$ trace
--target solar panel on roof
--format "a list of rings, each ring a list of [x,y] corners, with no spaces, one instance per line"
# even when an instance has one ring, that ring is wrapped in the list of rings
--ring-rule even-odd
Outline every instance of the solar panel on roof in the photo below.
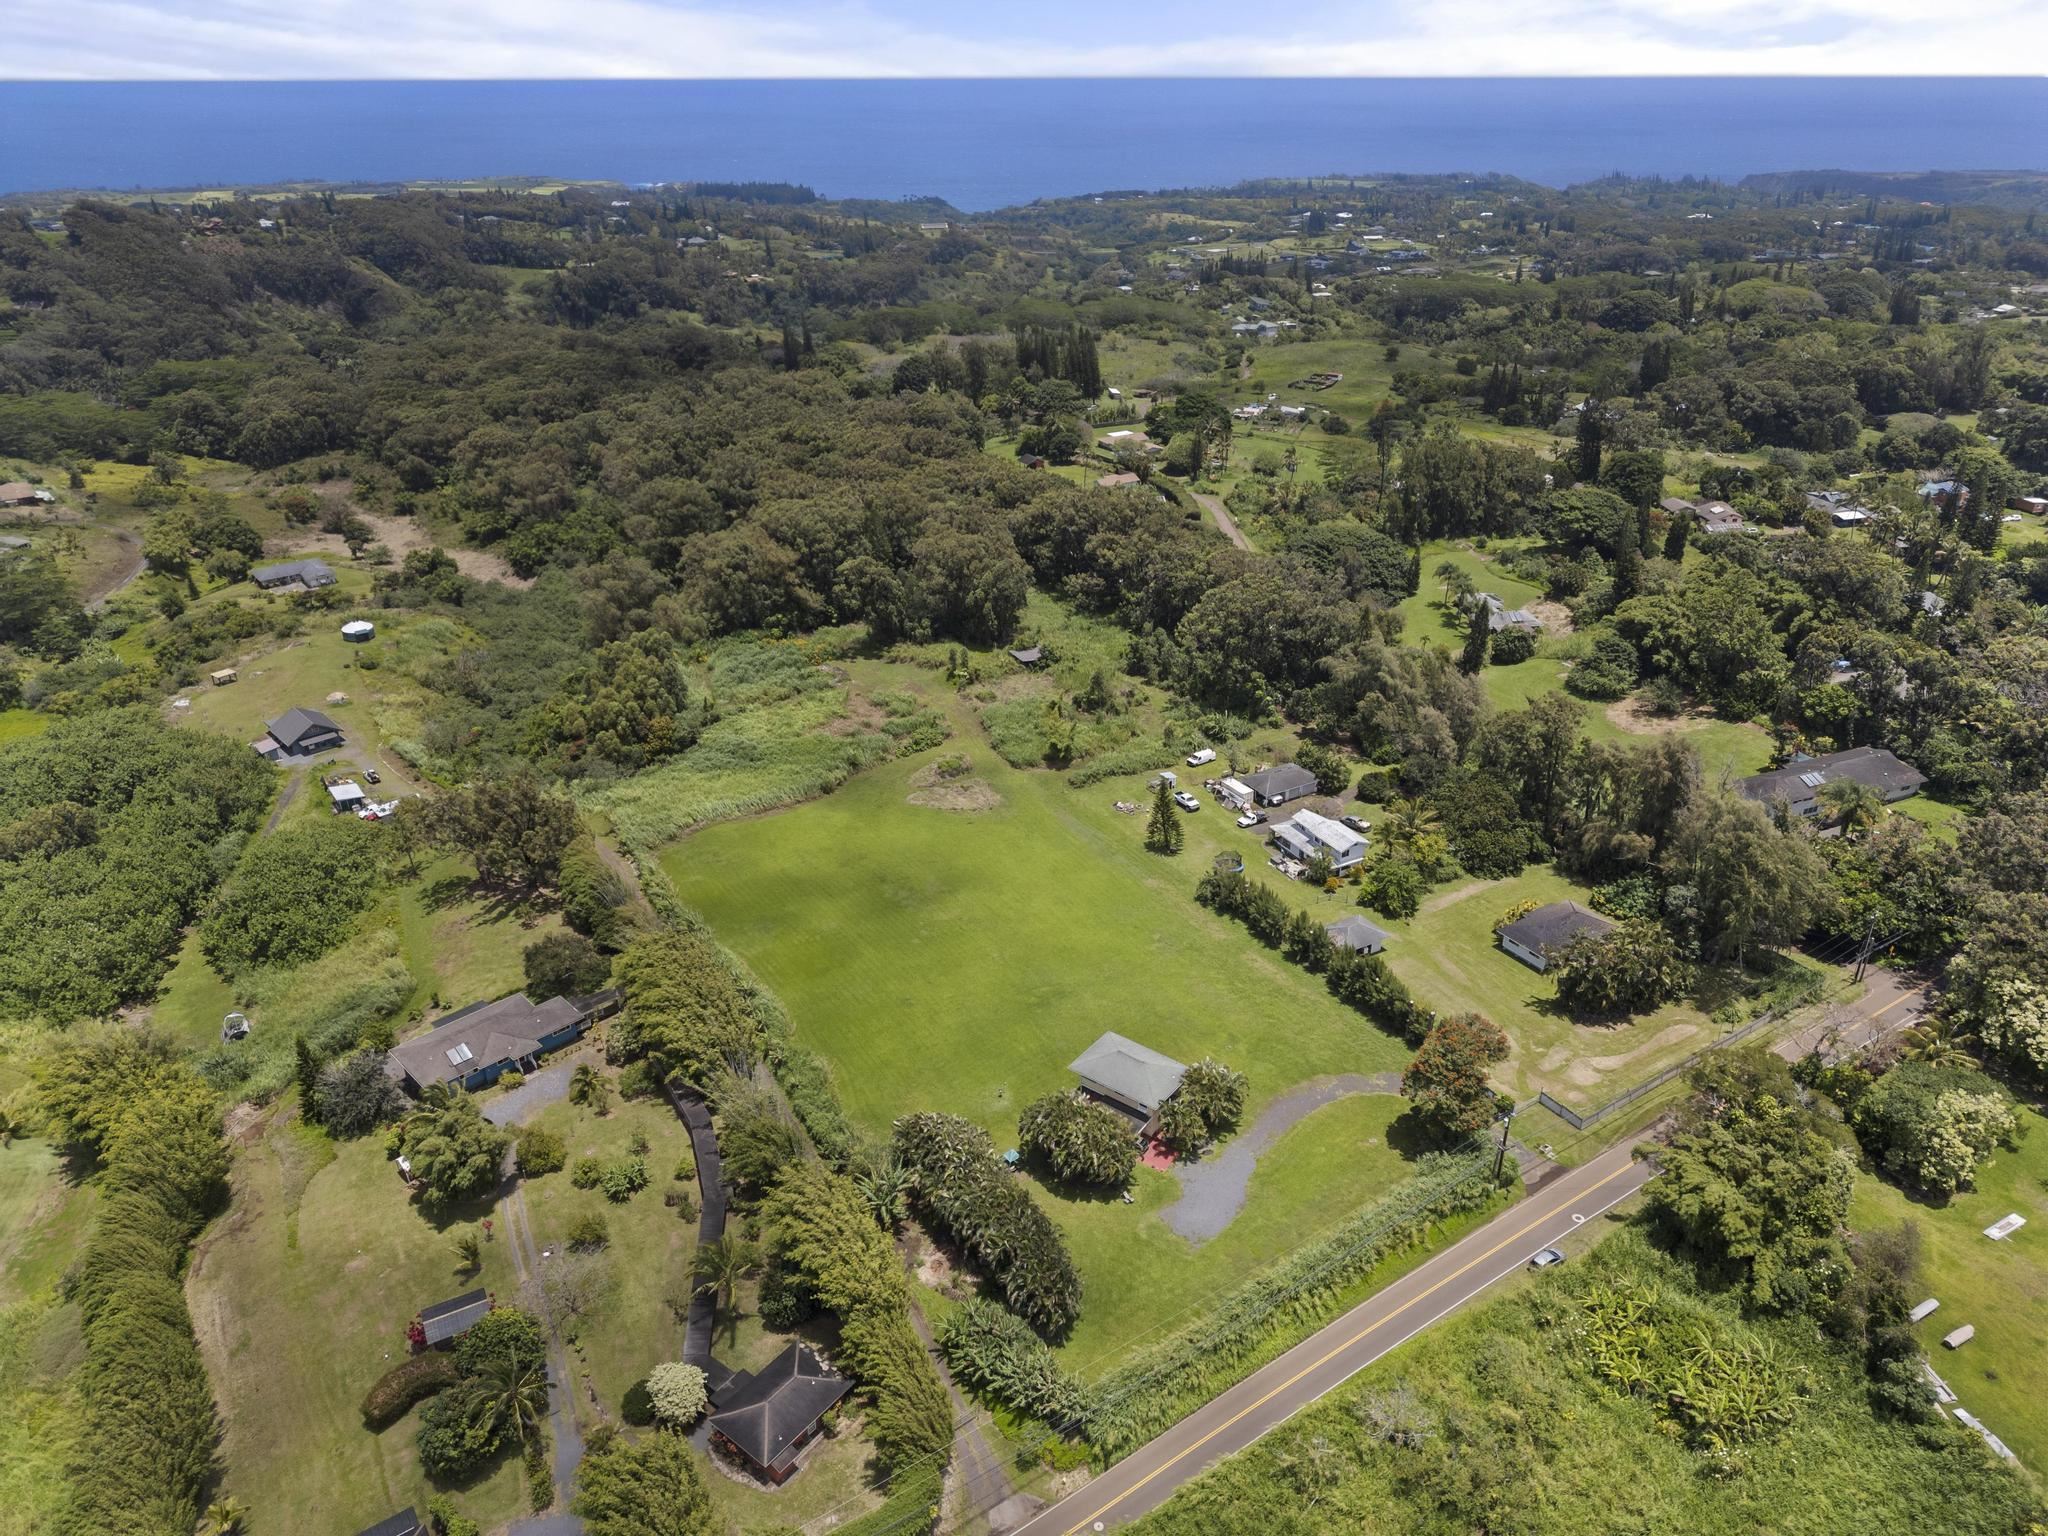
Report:
[[[1800,782],[1810,788],[1817,788],[1825,783],[1825,776],[1822,772],[1814,771],[1810,771],[1800,774]]]
[[[451,1065],[459,1065],[471,1060],[473,1054],[470,1047],[465,1043],[449,1048],[445,1053]]]

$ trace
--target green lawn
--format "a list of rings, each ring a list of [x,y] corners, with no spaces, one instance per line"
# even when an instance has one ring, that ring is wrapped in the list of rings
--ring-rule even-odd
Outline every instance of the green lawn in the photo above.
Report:
[[[1442,605],[1443,585],[1434,572],[1447,561],[1459,567],[1471,581],[1475,590],[1493,593],[1512,609],[1543,600],[1543,589],[1506,573],[1495,558],[1504,546],[1497,545],[1489,553],[1436,541],[1424,546],[1420,589],[1398,606],[1405,621],[1402,640],[1410,644],[1438,643],[1457,649],[1463,645],[1468,627],[1463,615],[1450,612]]]
[[[1923,1236],[1925,1295],[1940,1300],[1940,1308],[1917,1327],[1933,1366],[1957,1393],[1961,1405],[1980,1418],[2037,1475],[2048,1474],[2048,1342],[2039,1323],[2048,1315],[2048,1119],[2034,1109],[2021,1109],[2027,1135],[2018,1152],[1997,1152],[1976,1174],[1975,1187],[1935,1207],[1870,1174],[1858,1177],[1850,1221],[1860,1231],[1912,1221]],[[1987,1239],[1982,1230],[2011,1212],[2025,1216],[2028,1224],[2003,1241]],[[1941,1337],[1964,1324],[1975,1325],[1975,1337],[1956,1352],[1940,1347]]]
[[[324,1536],[345,1536],[409,1503],[419,1509],[433,1490],[420,1470],[414,1443],[417,1413],[375,1435],[362,1426],[357,1408],[369,1386],[407,1353],[404,1328],[419,1308],[481,1284],[506,1301],[518,1290],[502,1220],[478,1280],[456,1275],[450,1233],[489,1211],[467,1208],[447,1228],[438,1228],[413,1207],[377,1136],[336,1145],[279,1117],[235,1158],[231,1209],[201,1236],[186,1282],[194,1323],[225,1424],[223,1489],[252,1507],[252,1528]],[[456,1495],[460,1506],[488,1526],[524,1512],[525,1485],[515,1453]]]
[[[1952,838],[1958,830],[1958,824],[1968,816],[1968,811],[1963,807],[1931,798],[1924,793],[1896,803],[1890,808],[1892,813],[1912,818]]]
[[[55,1152],[43,1142],[23,1138],[0,1148],[0,1536],[30,1536],[52,1529],[66,1490],[62,1469],[73,1453],[81,1409],[72,1375],[82,1351],[78,1308],[60,1299],[60,1283],[88,1229],[96,1207],[95,1190],[72,1182]]]

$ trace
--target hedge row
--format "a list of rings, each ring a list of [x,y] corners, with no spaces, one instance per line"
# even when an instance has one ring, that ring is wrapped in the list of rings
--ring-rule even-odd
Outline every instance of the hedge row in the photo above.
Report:
[[[372,1387],[361,1404],[360,1412],[365,1427],[373,1431],[381,1430],[396,1422],[420,1401],[455,1384],[461,1377],[452,1355],[435,1349],[406,1359],[385,1373]]]
[[[212,1473],[220,1427],[179,1278],[189,1245],[225,1194],[228,1157],[212,1093],[194,1074],[181,1069],[154,1081],[117,1111],[101,1148],[106,1199],[72,1278],[71,1295],[82,1311],[85,1357],[77,1379],[83,1395],[83,1422],[67,1472],[71,1496],[56,1524],[63,1536],[188,1536],[198,1519],[201,1492]]]
[[[1321,923],[1309,914],[1290,907],[1275,891],[1237,871],[1212,870],[1201,877],[1195,892],[1198,903],[1243,922],[1254,937],[1312,973],[1322,975],[1331,994],[1384,1029],[1414,1044],[1426,1034],[1435,1016],[1418,1005],[1380,957],[1337,947]]]
[[[643,893],[658,917],[671,926],[704,937],[728,973],[759,1029],[768,1066],[820,1155],[835,1169],[844,1169],[854,1150],[856,1134],[837,1098],[826,1063],[799,1041],[793,1024],[779,999],[719,942],[704,919],[681,901],[666,873],[654,858],[629,845],[627,851],[640,871]]]
[[[1085,1438],[1114,1459],[1139,1446],[1330,1319],[1348,1299],[1346,1292],[1385,1258],[1421,1239],[1432,1225],[1457,1212],[1482,1206],[1493,1192],[1490,1149],[1477,1143],[1464,1151],[1423,1155],[1412,1178],[1338,1227],[1247,1283],[1194,1323],[1109,1374],[1088,1391],[1079,1426]]]
[[[915,1178],[918,1199],[926,1214],[958,1240],[981,1269],[1000,1287],[1010,1307],[1042,1330],[1055,1335],[1066,1331],[1080,1315],[1081,1282],[1058,1228],[1002,1162],[985,1130],[957,1117],[926,1112],[897,1120],[893,1143],[899,1158]]]
[[[1017,1316],[989,1301],[975,1296],[947,1315],[938,1332],[937,1344],[954,1378],[1054,1427],[1077,1424],[1085,1413],[1085,1389],[1062,1369],[1054,1352]]]

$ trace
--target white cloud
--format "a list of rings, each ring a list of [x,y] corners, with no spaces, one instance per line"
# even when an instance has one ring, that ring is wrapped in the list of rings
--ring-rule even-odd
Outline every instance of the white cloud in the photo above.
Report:
[[[748,14],[736,8],[636,0],[298,0],[194,0],[190,10],[141,0],[13,0],[0,73],[12,79],[703,78],[1069,76],[1384,76],[2010,73],[2016,61],[2048,59],[2048,7],[2037,0],[1950,0],[1933,16],[1921,0],[1640,0],[1391,0],[1372,14],[1322,11],[1290,32],[1288,17],[1244,7],[1221,11],[1222,25],[1137,29],[1108,25],[1083,30],[1038,20],[1023,7],[967,6],[942,28],[893,20],[885,3],[786,3]]]

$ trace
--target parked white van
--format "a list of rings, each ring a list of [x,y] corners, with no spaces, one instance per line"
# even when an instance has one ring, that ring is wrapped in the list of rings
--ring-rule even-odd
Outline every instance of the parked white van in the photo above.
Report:
[[[1213,749],[1202,748],[1186,757],[1186,764],[1191,767],[1198,767],[1206,765],[1216,760],[1217,754]]]

